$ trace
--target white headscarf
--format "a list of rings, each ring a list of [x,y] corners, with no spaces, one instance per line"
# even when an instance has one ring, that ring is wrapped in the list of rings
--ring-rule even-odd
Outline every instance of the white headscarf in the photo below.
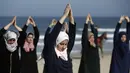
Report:
[[[6,47],[10,52],[14,52],[17,48],[17,42],[18,36],[15,32],[11,31],[7,31],[4,35],[4,36]],[[11,39],[15,39],[15,42],[12,44],[8,44],[7,41]]]
[[[68,40],[69,42],[69,38],[67,33],[63,31],[61,31],[58,36],[56,40],[56,46],[60,43],[65,40]],[[67,61],[68,60],[67,49],[67,48],[63,51],[62,52],[58,50],[57,49],[55,46],[55,51],[58,58],[60,57],[62,59]]]

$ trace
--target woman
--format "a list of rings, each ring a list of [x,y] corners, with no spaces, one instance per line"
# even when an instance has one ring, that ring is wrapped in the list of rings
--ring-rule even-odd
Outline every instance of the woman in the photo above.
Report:
[[[116,27],[114,34],[113,45],[114,43],[113,49],[114,47],[112,54],[112,56],[110,68],[110,73],[129,73],[129,41],[128,37],[130,34],[128,34],[130,31],[130,21],[128,17],[129,16],[121,16],[120,20]],[[127,21],[127,30],[126,28],[127,32],[119,32],[119,30],[121,26],[122,22],[125,18]]]
[[[16,15],[11,22],[3,28],[0,30],[0,59],[1,57],[0,62],[0,72],[5,73],[20,73],[20,69],[19,56],[19,52],[18,45],[20,41],[21,35],[20,36],[19,38],[18,35],[16,32],[12,31],[7,31],[12,24],[17,30],[18,30],[20,34],[22,34],[22,32],[21,28],[16,25]]]
[[[74,19],[72,13],[72,11],[69,4],[67,4],[65,11],[62,17],[61,18],[57,23],[53,29],[50,33],[48,39],[49,42],[45,42],[48,47],[46,51],[48,53],[44,54],[44,58],[46,67],[43,69],[46,69],[45,73],[72,73],[72,62],[70,57],[70,53],[73,47],[75,38],[75,26]],[[70,23],[69,27],[70,29],[68,35],[66,32],[62,31],[61,30],[61,29],[63,25],[63,23],[65,19],[69,14]]]
[[[94,24],[90,15],[90,13],[87,17],[86,22],[84,25],[83,33],[82,34],[82,55],[79,69],[79,73],[100,73],[100,63],[98,50],[97,43],[96,38],[97,40],[97,33],[96,29],[95,29],[93,24]],[[91,28],[92,32],[88,32],[88,24],[89,20],[91,23]]]
[[[24,33],[25,31],[25,34],[21,40],[22,40],[21,43],[20,47],[21,49],[21,73],[38,73],[38,69],[36,59],[37,61],[36,49],[39,38],[39,32],[37,27],[34,21],[30,16],[27,21],[26,25],[24,25],[23,29],[22,29]],[[26,31],[29,24],[32,24],[33,25],[34,33],[34,34],[30,32],[31,33],[26,34]]]

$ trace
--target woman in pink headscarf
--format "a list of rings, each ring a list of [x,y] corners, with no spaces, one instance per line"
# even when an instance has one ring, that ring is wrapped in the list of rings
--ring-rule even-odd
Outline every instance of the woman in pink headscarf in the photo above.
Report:
[[[23,29],[22,29],[25,34],[22,39],[20,47],[21,49],[21,73],[38,73],[38,69],[36,59],[37,61],[36,49],[39,38],[39,32],[37,27],[33,19],[31,18],[33,17],[29,17],[26,24],[24,25]],[[30,33],[27,34],[26,31],[29,24],[32,24],[33,25],[34,33],[34,34],[30,32]]]

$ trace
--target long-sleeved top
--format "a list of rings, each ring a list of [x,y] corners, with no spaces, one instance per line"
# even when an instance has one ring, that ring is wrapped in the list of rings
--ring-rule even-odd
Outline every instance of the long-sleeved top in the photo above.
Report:
[[[44,47],[42,52],[42,56],[44,59],[44,54],[45,56],[47,52],[45,52],[49,49],[48,48],[46,44],[48,41],[49,43],[48,38],[50,33],[51,27],[48,27],[45,33],[44,42]]]
[[[72,73],[72,61],[70,57],[70,53],[73,47],[75,39],[75,35],[76,25],[74,25],[70,23],[69,24],[69,31],[68,36],[69,34],[69,40],[67,48],[69,49],[67,49],[68,61],[66,61],[60,58],[61,57],[58,58],[54,49],[55,48],[56,40],[58,35],[61,30],[62,26],[63,25],[58,22],[53,29],[49,35],[49,37],[47,37],[49,41],[50,42],[45,42],[48,47],[46,51],[46,55],[45,53],[44,58],[46,67],[43,69],[46,69],[46,72],[44,73]]]
[[[79,69],[79,73],[100,73],[100,62],[98,50],[97,45],[97,40],[96,42],[97,36],[97,32],[95,28],[94,29],[94,25],[91,25],[91,30],[94,35],[95,41],[96,46],[95,47],[90,45],[90,42],[88,40],[88,24],[84,24],[84,28],[82,34],[82,53]]]
[[[38,73],[38,69],[36,59],[37,61],[37,58],[36,49],[39,38],[39,32],[37,26],[33,27],[34,31],[34,37],[33,42],[34,46],[34,50],[29,52],[26,52],[23,47],[24,45],[25,40],[26,38],[26,34],[27,36],[26,31],[28,26],[26,25],[24,25],[23,29],[22,29],[24,33],[23,38],[22,37],[21,41],[22,39],[20,47],[21,49],[21,73]]]
[[[114,46],[113,47],[112,56],[110,68],[110,73],[129,73],[129,38],[128,40],[129,37],[127,36],[130,36],[130,34],[128,34],[130,31],[130,23],[127,23],[127,30],[125,36],[126,34],[126,42],[121,42],[121,39],[122,35],[119,35],[123,33],[124,32],[119,32],[119,30],[121,26],[121,25],[122,24],[118,23],[115,30],[114,35],[113,41],[114,39],[113,44]]]
[[[0,72],[5,73],[20,73],[20,66],[19,53],[19,49],[17,45],[17,49],[13,52],[8,51],[6,47],[5,40],[3,35],[5,34],[7,30],[6,31],[3,27],[0,31]],[[17,43],[20,44],[20,38],[23,36],[19,35],[21,36],[19,37]],[[19,31],[20,34],[22,34],[22,33],[23,32]]]

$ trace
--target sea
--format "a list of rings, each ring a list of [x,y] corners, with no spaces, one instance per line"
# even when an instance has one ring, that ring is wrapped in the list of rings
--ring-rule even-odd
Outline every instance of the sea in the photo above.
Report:
[[[100,36],[103,32],[107,32],[107,35],[108,39],[103,41],[103,49],[105,53],[111,53],[113,49],[113,33],[115,29],[116,25],[118,22],[120,18],[121,17],[92,17],[93,21],[99,28],[98,30],[99,32],[98,36]],[[44,45],[43,40],[44,42],[44,35],[46,30],[48,26],[51,22],[51,20],[55,18],[55,19],[59,20],[61,18],[59,17],[45,17],[41,16],[41,17],[36,16],[32,16],[35,21],[35,23],[36,23],[40,33],[40,37],[39,40],[37,47],[37,54],[40,55],[43,49]],[[81,50],[81,39],[83,27],[86,19],[86,17],[74,17],[76,24],[76,34],[75,43],[73,49],[71,53],[74,54],[80,54]],[[4,27],[6,25],[11,21],[13,17],[11,16],[1,16],[0,19],[0,28]],[[23,27],[25,24],[28,18],[27,16],[18,16],[17,19],[17,25],[21,27]],[[120,31],[126,31],[126,24],[124,21],[121,27]],[[33,32],[33,29],[31,25],[29,25],[27,32]],[[13,30],[17,31],[12,25],[9,29],[9,30]],[[68,21],[68,19],[65,20]]]

